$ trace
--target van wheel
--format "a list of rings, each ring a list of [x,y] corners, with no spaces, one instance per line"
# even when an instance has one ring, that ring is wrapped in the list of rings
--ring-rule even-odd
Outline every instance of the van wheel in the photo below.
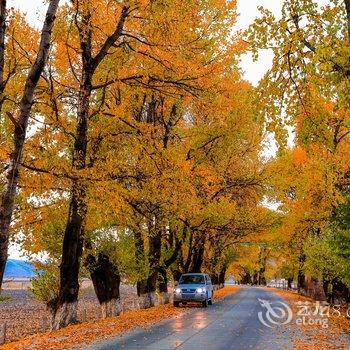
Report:
[[[212,298],[208,301],[208,305],[213,305],[213,299]]]
[[[174,307],[179,307],[180,302],[176,301],[174,301],[173,304]]]
[[[208,305],[208,301],[206,298],[202,303],[202,307],[205,307],[205,309]]]

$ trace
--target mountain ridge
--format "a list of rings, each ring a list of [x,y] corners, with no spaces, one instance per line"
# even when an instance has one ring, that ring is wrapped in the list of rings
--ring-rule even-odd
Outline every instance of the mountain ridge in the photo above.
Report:
[[[4,277],[5,279],[14,278],[31,278],[35,276],[35,274],[33,265],[26,261],[22,260],[12,259],[8,259],[5,269],[4,273]]]

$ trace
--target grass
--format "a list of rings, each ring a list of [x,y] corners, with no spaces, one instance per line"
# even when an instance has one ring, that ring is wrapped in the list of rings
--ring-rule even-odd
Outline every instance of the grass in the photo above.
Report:
[[[10,299],[12,298],[9,296],[0,294],[0,303]]]

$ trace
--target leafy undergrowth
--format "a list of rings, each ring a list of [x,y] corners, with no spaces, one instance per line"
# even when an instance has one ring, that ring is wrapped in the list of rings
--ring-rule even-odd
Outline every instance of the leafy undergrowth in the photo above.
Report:
[[[341,316],[330,313],[330,317],[328,319],[328,328],[323,328],[319,325],[306,325],[298,326],[292,322],[290,330],[294,341],[294,350],[323,350],[327,349],[334,350],[342,350],[349,349],[350,321],[345,317],[346,309],[342,309],[341,312]],[[301,310],[298,307],[297,302],[307,302],[316,303],[313,299],[289,291],[285,291],[273,288],[268,288],[271,290],[286,300],[287,300],[293,311],[294,316]]]
[[[88,322],[70,326],[60,330],[56,331],[35,334],[18,341],[6,344],[0,347],[1,350],[28,350],[43,349],[47,350],[70,349],[82,349],[88,344],[96,340],[110,337],[133,329],[137,327],[141,327],[146,328],[162,320],[173,317],[177,318],[189,310],[189,308],[175,308],[170,304],[165,305],[161,305],[145,310],[138,310],[126,312],[119,316],[95,322]],[[239,287],[233,286],[229,286],[215,292],[215,299],[219,299],[238,291]]]
[[[239,290],[239,287],[237,286],[227,286],[214,292],[214,299],[219,299],[224,297],[230,294],[234,293]]]
[[[0,293],[0,304],[2,302],[10,299],[10,296],[5,295],[1,295]]]

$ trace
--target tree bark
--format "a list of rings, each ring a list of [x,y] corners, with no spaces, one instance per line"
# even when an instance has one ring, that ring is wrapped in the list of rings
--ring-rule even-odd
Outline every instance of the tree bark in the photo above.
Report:
[[[217,273],[213,273],[215,274],[211,274],[211,280],[213,285],[218,285],[219,283],[219,277]]]
[[[122,308],[120,298],[120,276],[117,267],[110,262],[109,257],[102,253],[99,253],[97,259],[91,254],[89,254],[86,260],[86,266],[90,272],[91,280],[92,280],[95,292],[101,306],[102,318],[117,316],[122,312]]]
[[[143,278],[145,279],[139,279],[136,286],[137,288],[137,293],[139,300],[138,299],[139,304],[139,308],[143,309],[144,308],[148,308],[150,307],[150,303],[148,293],[148,289],[147,278]],[[139,230],[134,230],[135,250],[135,255],[137,264],[142,265],[145,260],[145,256],[144,243],[141,231]],[[138,274],[142,273],[141,269]]]
[[[29,116],[32,108],[34,93],[40,77],[44,68],[49,52],[51,39],[51,35],[59,2],[59,0],[50,0],[41,34],[40,44],[36,59],[30,70],[26,80],[22,97],[20,102],[19,115],[15,122],[13,138],[13,146],[9,161],[9,167],[6,176],[6,181],[4,190],[1,197],[0,212],[0,290],[2,284],[4,271],[8,255],[9,233],[13,211],[14,203],[19,176],[19,170],[26,134]],[[0,5],[4,6],[4,0]]]
[[[79,289],[79,280],[80,260],[83,249],[83,239],[84,225],[87,213],[85,184],[80,180],[74,180],[67,222],[64,236],[60,269],[60,289],[58,301],[55,312],[54,321],[52,327],[54,329],[59,329],[77,321],[77,304]],[[92,77],[90,72],[85,68],[83,74],[83,82],[79,94],[76,136],[74,147],[73,162],[73,168],[78,171],[85,168],[87,147],[87,135],[91,90],[92,92],[91,81]]]
[[[6,17],[7,7],[6,0],[0,0],[0,113],[1,115],[4,96],[4,91],[5,87],[4,78],[4,73],[5,53],[5,45],[6,23]]]
[[[158,292],[159,296],[158,301],[159,304],[165,304],[169,303],[170,300],[168,290],[168,284],[167,271],[166,267],[162,266],[159,268],[158,279]]]
[[[344,0],[346,10],[347,20],[347,25],[348,37],[349,42],[350,40],[350,0]]]
[[[227,266],[223,266],[220,271],[218,278],[218,280],[220,288],[223,288],[225,283],[225,279],[227,268]]]
[[[297,281],[297,287],[298,293],[301,293],[303,290],[305,293],[305,275],[303,270],[305,259],[305,255],[302,253],[299,258],[299,263]]]
[[[162,232],[158,222],[158,218],[155,218],[155,222],[147,224],[149,228],[148,243],[148,258],[149,270],[148,277],[137,282],[137,291],[139,298],[139,304],[140,308],[148,308],[154,306],[156,302],[156,296],[158,275],[160,267],[161,247]]]
[[[266,265],[267,255],[268,253],[265,248],[262,248],[259,253],[259,268],[257,276],[257,281],[258,285],[266,285],[265,273],[266,269]]]
[[[172,238],[173,252],[171,256],[167,259],[159,269],[158,280],[158,291],[160,296],[159,299],[159,303],[161,304],[165,304],[169,303],[170,300],[168,290],[168,278],[167,273],[168,269],[177,259],[181,250],[182,241],[177,237],[174,234],[174,232],[172,232]],[[174,277],[174,273],[173,271],[173,275]]]
[[[205,247],[205,237],[201,237],[196,243],[195,247],[192,251],[191,263],[189,268],[189,272],[194,272],[192,273],[201,272],[201,268],[202,266],[204,253]]]
[[[253,283],[253,281],[252,277],[249,272],[250,271],[245,270],[245,273],[243,277],[242,278],[241,283],[244,284],[248,284]]]
[[[59,329],[77,321],[77,305],[79,289],[79,280],[80,260],[82,255],[84,238],[84,227],[87,213],[86,194],[86,185],[82,179],[73,180],[71,198],[67,222],[64,236],[60,269],[60,286],[59,297],[54,312],[52,327],[54,329]],[[86,168],[88,122],[90,115],[90,101],[92,90],[92,79],[96,70],[107,54],[109,50],[122,35],[125,21],[128,15],[128,7],[124,6],[114,32],[108,37],[94,58],[92,55],[92,36],[91,13],[89,8],[85,8],[81,17],[81,24],[77,27],[79,32],[82,61],[82,75],[78,98],[77,123],[72,164],[72,168],[76,171]]]
[[[150,302],[150,306],[154,306],[156,301],[155,297],[156,297],[157,284],[158,276],[160,265],[161,249],[162,231],[157,218],[155,218],[155,223],[151,226],[153,226],[148,239],[149,247],[148,257],[149,265],[149,271],[150,271],[147,283],[148,285],[148,290]]]

